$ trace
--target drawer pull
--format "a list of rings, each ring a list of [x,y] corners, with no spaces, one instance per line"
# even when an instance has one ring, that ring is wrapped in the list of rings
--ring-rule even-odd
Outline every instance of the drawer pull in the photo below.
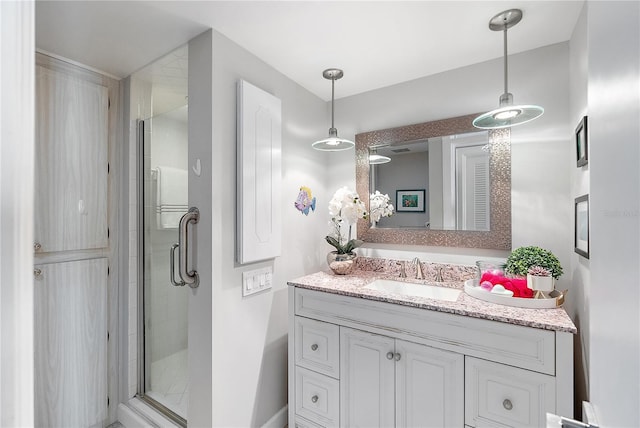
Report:
[[[400,361],[401,357],[401,354],[400,353],[396,353],[394,357],[395,359],[395,361]]]
[[[319,399],[317,395],[313,395],[311,399],[312,403],[317,403],[318,399]]]
[[[318,349],[318,345],[316,344],[312,344],[311,346],[311,350],[314,351],[316,351]]]
[[[389,352],[386,354],[386,358],[389,360],[393,360],[394,356],[394,353],[393,352]]]
[[[506,399],[503,402],[503,407],[507,410],[509,411],[513,409],[513,405],[511,401],[512,400]]]

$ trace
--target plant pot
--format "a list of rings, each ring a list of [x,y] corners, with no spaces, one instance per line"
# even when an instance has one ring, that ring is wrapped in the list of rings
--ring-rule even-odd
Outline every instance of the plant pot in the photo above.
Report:
[[[348,274],[352,271],[356,264],[357,254],[353,252],[344,254],[340,254],[336,251],[332,251],[327,254],[327,263],[329,267],[335,274],[340,275],[344,275]]]
[[[539,276],[528,274],[527,277],[527,287],[532,290],[536,291],[535,298],[545,298],[544,292],[550,292],[554,290],[555,286],[555,279],[551,276]]]

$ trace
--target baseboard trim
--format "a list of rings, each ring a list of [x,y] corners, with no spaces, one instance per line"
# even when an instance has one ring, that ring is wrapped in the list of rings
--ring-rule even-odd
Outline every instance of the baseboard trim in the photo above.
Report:
[[[137,398],[133,398],[127,403],[120,403],[118,407],[118,421],[126,428],[147,428],[151,427],[158,428],[179,428],[179,427],[158,413],[152,408]],[[288,407],[286,404],[268,420],[261,428],[283,428],[287,426],[288,420]]]
[[[288,421],[287,419],[288,415],[288,406],[286,405],[273,415],[261,428],[283,428],[287,425]]]
[[[180,428],[180,427],[162,415],[153,408],[138,398],[134,397],[126,403],[120,403],[118,406],[118,421],[126,428]]]

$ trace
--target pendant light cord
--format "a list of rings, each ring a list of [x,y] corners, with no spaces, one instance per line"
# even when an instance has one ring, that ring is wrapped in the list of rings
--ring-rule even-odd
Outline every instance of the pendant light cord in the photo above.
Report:
[[[332,88],[331,107],[331,127],[333,130],[334,126],[334,93],[335,77],[334,77],[331,79],[332,83]]]
[[[508,64],[507,43],[507,29],[506,25],[503,31],[504,31],[504,93],[508,95]]]

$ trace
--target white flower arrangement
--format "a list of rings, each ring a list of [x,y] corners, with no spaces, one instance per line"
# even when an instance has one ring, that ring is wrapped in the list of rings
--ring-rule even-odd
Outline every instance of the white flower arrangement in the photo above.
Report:
[[[394,213],[394,206],[390,203],[390,199],[388,194],[381,194],[377,189],[375,193],[370,195],[370,212],[369,217],[372,223],[378,222],[383,217],[391,217]]]
[[[357,193],[351,190],[346,187],[342,187],[336,191],[329,203],[329,212],[332,218],[330,224],[332,228],[332,233],[325,238],[328,243],[334,247],[339,254],[348,254],[354,249],[363,244],[363,241],[351,238],[352,225],[356,224],[358,219],[366,219],[369,217],[364,204]],[[348,238],[346,242],[344,237],[342,227],[348,225]]]

